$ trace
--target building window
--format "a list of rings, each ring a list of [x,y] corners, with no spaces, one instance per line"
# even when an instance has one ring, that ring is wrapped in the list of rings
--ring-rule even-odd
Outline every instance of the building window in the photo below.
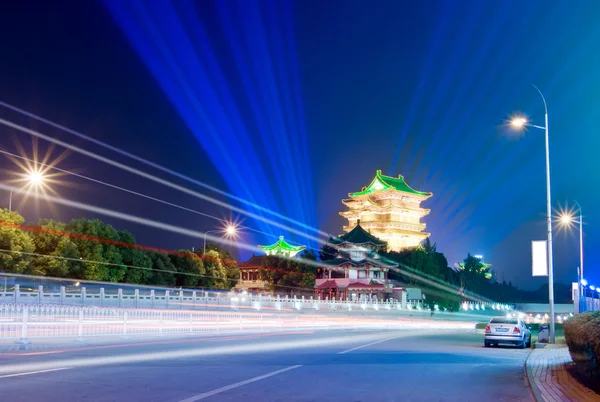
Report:
[[[364,278],[368,277],[366,276],[366,272],[365,270],[362,270],[358,271],[358,278]]]
[[[352,260],[361,260],[365,258],[365,252],[363,251],[356,250],[352,250],[350,254]]]

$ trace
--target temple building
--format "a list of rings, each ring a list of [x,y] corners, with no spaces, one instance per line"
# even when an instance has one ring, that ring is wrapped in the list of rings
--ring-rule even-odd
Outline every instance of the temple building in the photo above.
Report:
[[[395,289],[388,279],[388,269],[398,267],[396,263],[381,256],[378,252],[384,250],[386,246],[385,242],[364,230],[360,220],[357,220],[355,227],[347,233],[336,238],[329,238],[329,245],[337,249],[338,253],[334,259],[322,261],[322,266],[318,269],[315,290],[316,296],[322,299],[326,298],[347,299],[357,300],[365,297],[370,298],[376,296],[380,301],[388,296],[401,292],[401,289]]]
[[[383,175],[379,169],[371,183],[358,192],[348,194],[350,198],[341,201],[350,209],[339,214],[348,219],[348,224],[342,229],[349,233],[355,229],[360,221],[362,227],[372,235],[386,243],[389,251],[399,251],[419,246],[422,241],[431,234],[424,232],[426,225],[419,220],[431,211],[420,207],[421,202],[431,197],[432,193],[414,190],[405,182],[403,176],[399,175],[397,178]]]
[[[257,293],[265,293],[272,292],[272,283],[263,279],[260,274],[265,256],[259,256],[253,255],[248,261],[238,264],[239,272],[239,278],[237,283],[233,290],[241,291],[245,291]],[[286,258],[293,258],[300,252],[304,250],[307,246],[293,246],[286,242],[283,236],[280,236],[278,241],[271,245],[265,246],[259,245],[258,248],[264,251],[266,255],[278,256]]]

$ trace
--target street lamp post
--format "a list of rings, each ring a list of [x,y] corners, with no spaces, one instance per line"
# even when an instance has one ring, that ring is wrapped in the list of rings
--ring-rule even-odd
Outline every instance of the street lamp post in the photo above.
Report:
[[[554,304],[553,252],[552,243],[552,227],[551,194],[550,166],[549,145],[549,134],[548,113],[546,100],[540,90],[534,85],[533,85],[543,100],[545,112],[545,125],[541,126],[530,124],[523,117],[513,119],[511,123],[514,127],[523,128],[524,126],[537,128],[545,131],[546,170],[546,189],[547,223],[547,250],[549,290],[550,327],[550,343],[555,343],[555,327]]]
[[[204,241],[203,254],[206,254],[206,250],[207,236],[208,233],[214,233],[222,231],[220,230],[209,230],[204,233]]]
[[[237,234],[238,228],[239,227],[232,223],[227,223],[226,227],[222,229],[214,230],[209,230],[204,233],[204,241],[203,254],[206,254],[207,234],[210,233],[224,232],[225,235],[229,237],[235,237]]]
[[[12,201],[13,191],[11,188],[9,195],[9,211],[12,211]]]

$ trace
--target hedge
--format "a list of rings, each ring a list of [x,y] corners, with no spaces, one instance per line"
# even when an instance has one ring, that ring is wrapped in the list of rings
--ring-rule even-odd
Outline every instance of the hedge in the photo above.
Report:
[[[590,380],[595,381],[600,380],[600,311],[595,311],[576,315],[568,320],[564,325],[565,338],[573,361],[576,369],[581,375]]]

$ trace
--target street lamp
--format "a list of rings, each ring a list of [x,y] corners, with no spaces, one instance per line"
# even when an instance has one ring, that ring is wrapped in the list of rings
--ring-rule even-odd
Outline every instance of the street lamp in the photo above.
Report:
[[[224,232],[225,236],[230,237],[235,237],[237,234],[238,228],[236,224],[228,222],[225,227],[220,229],[214,230],[209,230],[204,233],[204,241],[203,254],[206,254],[207,234],[210,233]]]
[[[526,127],[531,127],[541,129],[545,131],[546,170],[546,199],[547,207],[547,243],[549,291],[550,325],[550,343],[555,343],[555,328],[554,305],[553,261],[552,238],[552,219],[551,202],[550,169],[549,144],[549,134],[548,113],[546,101],[540,90],[534,85],[533,85],[541,97],[544,105],[545,115],[545,126],[540,126],[531,124],[523,117],[517,117],[511,120],[511,126],[517,129],[523,129]]]
[[[42,185],[44,181],[44,177],[43,173],[37,170],[31,170],[23,175],[25,180],[27,183],[27,187],[31,186],[32,187],[38,187]],[[9,193],[9,211],[12,211],[12,204],[13,190],[11,189]]]
[[[579,288],[580,302],[579,300],[580,308],[579,312],[582,312],[583,294],[582,284],[584,273],[583,268],[584,270],[583,237],[583,228],[582,209],[579,203],[575,199],[574,202],[577,206],[579,211],[579,248],[580,266],[578,272]],[[564,224],[568,224],[573,223],[574,219],[572,215],[564,214],[561,217],[561,222]]]

